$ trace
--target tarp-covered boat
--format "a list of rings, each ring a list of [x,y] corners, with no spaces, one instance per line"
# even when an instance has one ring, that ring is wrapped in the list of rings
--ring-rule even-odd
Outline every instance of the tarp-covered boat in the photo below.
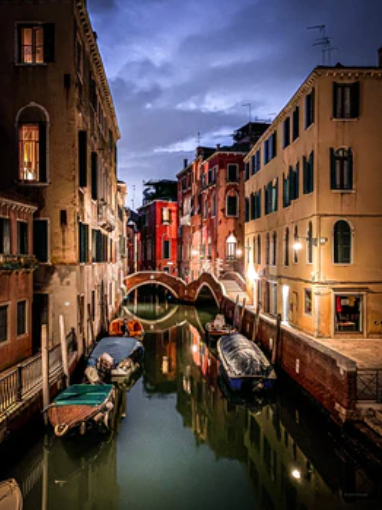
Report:
[[[114,407],[115,391],[113,385],[109,384],[98,385],[82,384],[77,384],[71,386],[60,393],[55,399],[48,409],[48,417],[56,435],[60,437],[76,427],[80,427],[80,433],[85,433],[87,428],[98,423],[103,423],[107,428],[109,425],[110,414]]]
[[[259,347],[254,343],[239,333],[226,336],[219,339],[217,347],[218,354],[222,364],[223,372],[232,390],[242,390],[246,389],[259,390],[267,390],[273,387],[277,378],[275,370]]]
[[[138,319],[133,319],[129,320],[121,318],[117,318],[110,322],[109,329],[109,336],[123,336],[132,337],[141,340],[144,336],[144,329],[141,323]]]
[[[23,506],[23,499],[21,491],[15,479],[10,479],[0,482],[0,510],[22,510]]]
[[[134,338],[113,336],[115,337],[105,337],[99,341],[93,350],[88,360],[85,372],[87,379],[93,384],[102,381],[123,381],[127,382],[138,368],[143,357],[144,349],[143,344]]]

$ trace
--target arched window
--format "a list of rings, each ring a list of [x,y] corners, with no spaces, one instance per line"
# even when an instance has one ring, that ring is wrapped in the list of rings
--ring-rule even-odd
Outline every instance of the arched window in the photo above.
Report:
[[[47,154],[48,142],[47,144],[49,119],[46,111],[39,105],[33,103],[20,110],[16,118],[16,125],[18,141],[18,180],[23,182],[34,183],[47,183]]]
[[[331,149],[331,189],[338,190],[343,190],[352,189],[353,185],[352,153],[351,149],[341,148],[337,150]]]
[[[307,245],[307,261],[309,264],[313,263],[313,231],[312,222],[309,222],[308,224],[307,237],[306,241]]]
[[[257,263],[260,264],[261,264],[261,236],[259,233],[257,240]]]
[[[294,235],[293,242],[295,246],[299,241],[298,234],[298,229],[297,224],[294,228]],[[294,246],[293,253],[293,263],[298,263],[298,249],[295,247]]]
[[[238,200],[238,195],[236,191],[235,190],[231,190],[227,192],[226,199],[226,216],[229,217],[237,217],[239,213]]]
[[[267,233],[266,238],[266,265],[269,265],[270,261],[270,235],[271,234]]]
[[[285,230],[284,243],[284,264],[285,266],[289,266],[289,258],[290,242],[290,238],[289,229],[287,226]]]
[[[232,260],[236,258],[236,254],[237,240],[236,236],[232,233],[227,237],[226,242],[226,258],[230,260]]]
[[[256,236],[253,237],[252,248],[252,252],[253,254],[252,259],[253,263],[256,263],[257,261],[256,244]]]
[[[345,220],[341,220],[335,223],[333,233],[334,259],[334,263],[351,264],[351,227]]]
[[[277,262],[277,236],[276,232],[273,232],[272,237],[272,265],[274,265],[275,266]]]

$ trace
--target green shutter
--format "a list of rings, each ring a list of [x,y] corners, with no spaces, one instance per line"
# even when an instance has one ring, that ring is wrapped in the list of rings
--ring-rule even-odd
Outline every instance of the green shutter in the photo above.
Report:
[[[335,156],[335,152],[333,148],[330,148],[330,166],[331,184],[331,188],[332,190],[337,188],[336,183],[336,167]]]
[[[353,189],[353,158],[352,151],[350,148],[348,151],[348,157],[349,175],[349,189]]]
[[[314,188],[314,152],[312,151],[309,158],[309,192],[313,192]]]
[[[87,187],[87,131],[78,131],[78,154],[79,176],[79,187]]]

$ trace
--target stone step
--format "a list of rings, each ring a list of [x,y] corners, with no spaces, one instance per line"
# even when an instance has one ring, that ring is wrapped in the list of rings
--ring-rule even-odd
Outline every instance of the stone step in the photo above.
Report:
[[[382,420],[376,417],[377,416],[371,417],[364,416],[364,422],[375,432],[382,437]],[[378,413],[379,415],[382,413]]]

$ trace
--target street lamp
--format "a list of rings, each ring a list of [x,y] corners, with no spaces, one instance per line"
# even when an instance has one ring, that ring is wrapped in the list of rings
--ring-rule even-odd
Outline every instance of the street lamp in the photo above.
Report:
[[[312,237],[296,236],[294,237],[295,241],[293,244],[293,249],[297,251],[301,250],[302,248],[302,244],[300,240],[301,239],[306,241],[311,242],[312,246],[325,245],[328,240],[328,238],[324,237],[316,238]]]

